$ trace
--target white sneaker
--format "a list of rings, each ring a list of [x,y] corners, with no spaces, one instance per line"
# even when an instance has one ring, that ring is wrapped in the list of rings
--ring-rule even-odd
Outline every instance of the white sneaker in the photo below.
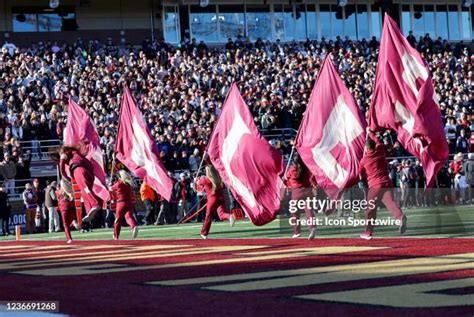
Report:
[[[139,231],[139,230],[138,226],[135,226],[132,231],[132,238],[135,239],[137,238]]]
[[[201,238],[205,240],[207,240],[208,237],[206,235],[200,234]]]
[[[301,235],[302,234],[293,234],[292,238],[299,238]]]
[[[360,238],[366,240],[370,240],[372,239],[372,235],[370,235],[366,233],[362,233],[361,235],[360,233]]]
[[[230,227],[233,227],[235,223],[235,219],[233,215],[230,215],[229,221],[230,225]]]
[[[308,240],[311,240],[315,238],[316,230],[316,228],[312,228],[310,231],[310,233],[308,237]]]
[[[68,241],[65,243],[70,244],[72,243],[72,239],[68,239],[70,240],[66,240]]]
[[[76,220],[75,219],[72,223],[73,227],[77,230],[79,230],[79,228],[78,224]]]
[[[118,240],[118,237],[115,236],[115,234],[113,234],[113,240]]]

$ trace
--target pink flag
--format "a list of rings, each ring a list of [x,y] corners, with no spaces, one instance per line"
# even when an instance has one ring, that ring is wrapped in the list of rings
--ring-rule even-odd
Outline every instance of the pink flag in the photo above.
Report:
[[[331,197],[337,196],[340,191],[357,183],[358,179],[359,163],[362,158],[364,150],[366,123],[353,97],[339,76],[331,60],[331,55],[327,55],[325,59],[308,103],[307,108],[296,138],[295,146],[303,161],[315,177],[318,184]]]
[[[232,84],[208,147],[208,153],[212,163],[221,176],[223,181],[229,188],[253,224],[259,226],[264,225],[275,219],[280,207],[280,190],[282,182],[279,176],[283,171],[283,158],[281,152],[273,148],[261,135],[255,125],[254,120],[238,89],[237,84]]]
[[[128,88],[125,85],[121,107],[117,137],[115,150],[116,156],[129,170],[148,184],[159,194],[168,201],[170,201],[173,187],[173,181],[167,174],[166,170],[158,155],[157,147],[149,132]]]
[[[430,71],[428,67],[418,51],[411,46],[400,31],[397,24],[386,14],[385,19],[377,68],[375,87],[370,112],[370,126],[373,131],[381,129],[394,129],[398,135],[398,139],[404,148],[420,159],[425,171],[428,188],[434,184],[437,174],[448,158],[449,152],[438,103],[438,99],[433,87]]]
[[[85,147],[86,153],[84,153],[86,157],[91,163],[94,169],[93,172],[95,176],[93,189],[96,195],[105,201],[109,200],[110,198],[109,192],[106,186],[106,174],[104,168],[104,161],[99,139],[95,126],[90,117],[79,105],[70,98],[69,100],[68,113],[68,118],[63,138],[64,145],[71,146],[76,146],[82,143],[86,140]],[[65,171],[69,171],[68,167]]]

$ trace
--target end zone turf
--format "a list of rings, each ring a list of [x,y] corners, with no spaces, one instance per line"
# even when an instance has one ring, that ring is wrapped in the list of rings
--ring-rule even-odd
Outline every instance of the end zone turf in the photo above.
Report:
[[[322,316],[403,316],[472,316],[474,311],[474,239],[421,239],[406,238],[402,239],[377,239],[369,242],[358,239],[321,239],[312,241],[288,239],[196,240],[81,241],[76,241],[74,245],[66,245],[62,242],[38,241],[0,242],[0,278],[2,290],[2,300],[50,300],[59,302],[60,313],[79,316],[139,315],[217,315],[240,316],[252,314],[265,314],[270,308],[275,316],[318,314]]]

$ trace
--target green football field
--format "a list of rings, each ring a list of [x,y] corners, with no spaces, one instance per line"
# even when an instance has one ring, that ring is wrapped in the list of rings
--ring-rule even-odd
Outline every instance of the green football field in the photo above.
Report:
[[[439,206],[435,208],[420,208],[403,210],[408,218],[408,229],[404,237],[469,237],[474,236],[474,205],[462,205],[456,207]],[[286,238],[291,237],[292,231],[287,218],[279,218],[263,227],[254,226],[247,220],[236,221],[234,228],[229,226],[228,222],[213,222],[209,238]],[[139,239],[193,239],[200,238],[201,223],[189,223],[178,225],[150,226],[140,226]],[[316,238],[340,238],[344,237],[351,238],[357,237],[364,229],[360,226],[352,226],[347,218],[332,215],[328,218],[332,224],[318,226]],[[77,231],[72,231],[73,239],[102,240],[112,240],[112,229],[96,229],[91,232],[81,233]],[[63,232],[48,234],[21,235],[23,240],[59,240],[65,238]],[[399,237],[397,226],[380,226],[376,228],[374,237]],[[127,227],[123,227],[120,238],[124,240],[131,239],[131,233]],[[391,219],[387,209],[381,209],[378,213],[378,219]],[[305,238],[309,231],[303,226],[301,238]],[[14,236],[0,237],[0,240],[15,240]],[[363,213],[353,215],[355,219],[363,219]],[[323,215],[318,215],[322,222],[326,222]],[[343,224],[336,224],[339,220]]]

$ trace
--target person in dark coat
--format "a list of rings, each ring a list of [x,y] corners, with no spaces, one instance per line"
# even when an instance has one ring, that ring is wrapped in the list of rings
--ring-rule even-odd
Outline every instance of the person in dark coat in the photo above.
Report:
[[[7,193],[3,184],[0,184],[0,221],[2,225],[2,234],[3,236],[7,236],[10,234],[9,229],[9,225],[10,225],[9,221],[11,209],[11,205],[8,197],[8,193]]]

